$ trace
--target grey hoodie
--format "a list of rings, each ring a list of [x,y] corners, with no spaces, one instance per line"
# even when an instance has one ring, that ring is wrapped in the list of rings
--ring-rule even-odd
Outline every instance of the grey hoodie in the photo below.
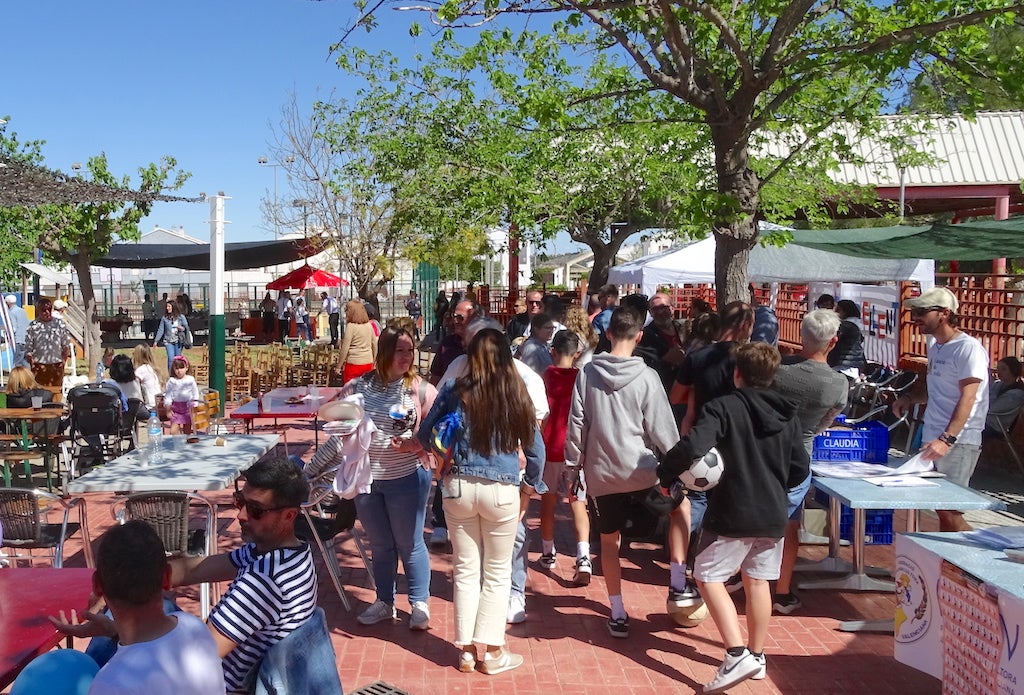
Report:
[[[575,385],[565,446],[565,464],[582,466],[589,495],[593,497],[648,489],[659,481],[655,472],[658,462],[657,455],[665,453],[675,445],[679,437],[668,400],[657,372],[646,366],[642,358],[615,356],[609,353],[600,353],[579,372]]]

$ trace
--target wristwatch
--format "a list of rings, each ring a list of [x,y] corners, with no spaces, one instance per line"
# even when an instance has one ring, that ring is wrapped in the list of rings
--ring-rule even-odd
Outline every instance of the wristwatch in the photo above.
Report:
[[[936,438],[947,445],[952,446],[956,443],[957,437],[944,432]]]

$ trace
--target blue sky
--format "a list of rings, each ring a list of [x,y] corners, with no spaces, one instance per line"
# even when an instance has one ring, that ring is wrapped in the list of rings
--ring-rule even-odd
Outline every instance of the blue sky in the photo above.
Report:
[[[4,71],[0,83],[0,116],[9,116],[8,130],[17,132],[20,140],[43,140],[46,165],[71,174],[71,165],[105,151],[112,173],[136,175],[138,167],[171,154],[192,177],[180,193],[187,196],[223,191],[229,195],[227,241],[271,240],[274,233],[260,211],[260,199],[273,196],[274,170],[256,163],[260,155],[270,155],[271,123],[278,123],[282,106],[294,90],[300,105],[310,104],[318,92],[350,95],[357,85],[328,56],[328,47],[339,39],[354,9],[348,0],[176,0],[168,2],[42,0],[4,3],[5,34],[0,50]],[[140,228],[183,226],[186,233],[207,239],[208,204],[158,203]],[[391,12],[382,15],[382,27],[358,38],[364,47],[385,46],[399,54],[416,48],[406,29],[413,16]],[[284,171],[278,170],[278,200],[289,200]]]

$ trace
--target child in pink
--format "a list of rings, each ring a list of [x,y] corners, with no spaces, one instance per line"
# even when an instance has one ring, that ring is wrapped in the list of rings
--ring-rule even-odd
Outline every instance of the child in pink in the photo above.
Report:
[[[573,331],[561,330],[553,337],[551,351],[554,364],[546,368],[543,375],[549,407],[549,414],[542,426],[542,436],[547,454],[544,470],[544,479],[549,491],[542,495],[540,521],[542,543],[541,566],[550,567],[555,565],[554,534],[555,509],[560,498],[560,487],[568,497],[577,537],[576,561],[573,585],[584,586],[589,584],[592,574],[589,539],[590,527],[586,503],[586,495],[580,471],[576,467],[566,466],[564,451],[569,414],[578,370],[572,366],[581,349],[579,337]]]
[[[164,387],[164,402],[170,404],[170,434],[191,433],[192,429],[192,405],[201,402],[201,396],[195,378],[188,374],[189,364],[184,356],[179,355],[173,358],[172,365],[172,372]]]

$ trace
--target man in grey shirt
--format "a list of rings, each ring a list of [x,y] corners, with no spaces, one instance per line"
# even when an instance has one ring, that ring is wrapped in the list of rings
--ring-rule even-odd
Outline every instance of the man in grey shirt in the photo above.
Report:
[[[836,344],[840,320],[836,312],[826,309],[819,309],[806,314],[801,325],[802,348],[799,354],[785,358],[776,375],[773,388],[796,404],[805,446],[809,455],[812,451],[814,437],[829,426],[846,405],[849,385],[846,377],[832,369],[826,361],[827,354]],[[792,576],[799,548],[799,533],[803,500],[810,486],[810,475],[806,481],[789,492],[789,517],[784,540],[783,556],[773,608],[779,613],[788,614],[800,607],[801,602],[791,589]]]

